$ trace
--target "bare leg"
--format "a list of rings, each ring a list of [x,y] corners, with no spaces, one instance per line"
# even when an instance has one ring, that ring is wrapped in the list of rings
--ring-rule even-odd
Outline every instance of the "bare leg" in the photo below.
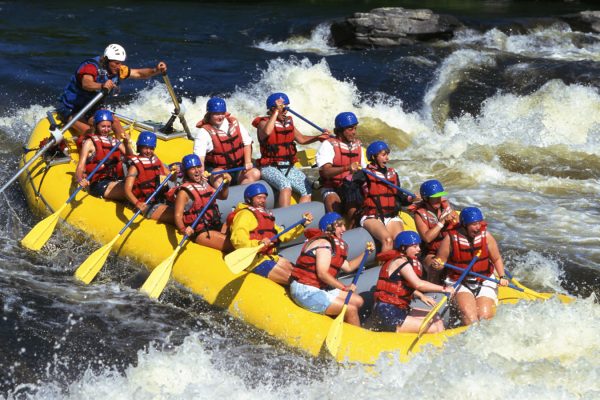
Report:
[[[289,206],[291,202],[291,198],[292,190],[291,188],[284,188],[279,191],[279,195],[278,202],[280,208],[288,207]]]
[[[363,298],[360,295],[353,293],[348,304],[346,312],[344,316],[344,321],[353,325],[360,326],[360,320],[359,316],[358,311],[364,302]],[[344,291],[340,291],[340,293],[328,307],[325,312],[326,315],[335,316],[339,315],[341,312],[346,298],[348,293]]]
[[[344,215],[341,209],[341,200],[337,193],[333,192],[327,195],[324,200],[324,204],[325,206],[326,212],[330,212],[334,211],[340,213],[340,215]]]
[[[455,299],[459,309],[461,320],[464,325],[469,325],[479,321],[477,306],[475,299],[472,293],[468,292],[461,292],[456,295]]]
[[[301,196],[299,200],[299,203],[303,203],[310,202],[311,200],[311,195],[304,195],[306,196]]]
[[[209,231],[200,233],[196,238],[195,243],[222,251],[226,248],[227,243],[225,235],[217,231],[211,230]]]
[[[386,228],[386,227],[380,219],[376,218],[369,218],[364,221],[363,226],[373,237],[381,243],[381,252],[392,250],[393,246],[393,238],[389,231]]]
[[[103,198],[109,200],[127,200],[124,188],[124,181],[114,181],[109,183],[103,195]]]
[[[241,172],[238,178],[238,183],[241,184],[245,184],[255,182],[259,180],[260,180],[261,176],[260,170],[256,168],[253,168],[247,171],[243,171]]]
[[[164,204],[162,204],[156,207],[154,213],[149,217],[152,219],[162,223],[168,224],[175,225],[174,218],[174,209]]]
[[[289,285],[292,269],[292,265],[289,260],[282,257],[280,257],[275,266],[268,274],[268,279],[269,279],[281,285],[285,286]]]
[[[483,319],[490,319],[494,317],[496,309],[495,301],[488,297],[483,296],[476,299],[477,309],[478,316],[480,320]]]
[[[423,321],[428,312],[427,310],[411,310],[409,314],[402,324],[397,327],[396,332],[409,332],[416,333],[418,332]],[[437,314],[433,318],[433,322],[430,324],[426,333],[438,333],[444,330],[443,322]]]

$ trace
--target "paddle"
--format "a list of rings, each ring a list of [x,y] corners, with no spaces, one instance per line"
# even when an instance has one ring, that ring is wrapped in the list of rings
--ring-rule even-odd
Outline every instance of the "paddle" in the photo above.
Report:
[[[233,274],[238,274],[247,268],[252,262],[259,251],[263,249],[265,245],[263,244],[253,247],[248,247],[240,248],[228,254],[223,258],[227,266]],[[271,243],[279,237],[297,226],[307,221],[304,217],[302,219],[294,223],[274,236],[270,238]]]
[[[325,341],[327,349],[332,356],[336,358],[340,345],[343,332],[343,326],[344,318],[347,308],[347,306],[351,298],[353,291],[349,291],[344,302],[344,304],[340,313],[334,320],[329,330]],[[359,267],[354,277],[352,284],[355,286],[364,268],[364,266],[370,252],[367,248],[365,251]]]
[[[164,260],[153,270],[140,290],[145,293],[151,298],[155,299],[159,297],[167,283],[170,277],[175,258],[176,258],[179,252],[186,243],[189,237],[187,234],[182,239],[171,255]],[[193,222],[190,228],[194,229],[200,221],[219,193],[223,189],[227,182],[225,178],[223,181],[211,196],[209,200]]]
[[[291,108],[287,107],[286,109],[291,113],[302,120],[321,132],[325,132],[325,130],[309,120],[304,117],[293,110]]]
[[[365,168],[361,168],[363,172],[379,180],[393,188],[403,193],[408,196],[411,196],[414,200],[416,197],[416,195],[409,191],[402,188],[398,186],[386,179],[382,177],[381,177]]]
[[[550,294],[543,294],[535,291],[526,287],[520,283],[517,279],[513,277],[511,273],[505,269],[505,273],[515,285],[522,289],[527,294],[537,298],[546,300],[552,297],[552,295]]]
[[[173,117],[178,116],[183,127],[188,137],[191,141],[194,138],[191,134],[190,130],[184,117],[184,113],[181,108],[179,101],[174,91],[174,89],[166,72],[163,72],[162,76],[170,96],[174,104],[175,108],[173,113]],[[170,120],[171,125],[173,120]],[[170,125],[168,122],[166,126]]]
[[[449,295],[446,294],[430,311],[426,316],[421,324],[419,328],[417,339],[421,337],[422,335],[429,327],[430,322],[432,319],[440,310],[445,304],[448,301]],[[465,268],[459,278],[453,286],[455,290],[457,290],[466,276],[468,274],[479,257],[481,251],[478,251],[473,258],[466,269]]]
[[[83,188],[82,186],[78,186],[78,187],[62,206],[52,214],[41,221],[21,240],[21,244],[27,248],[36,251],[40,249],[48,240],[52,234],[59,218],[60,214]],[[94,175],[118,148],[122,142],[118,141],[109,152],[98,164],[86,178],[86,179],[90,180]]]
[[[501,282],[498,280],[469,270],[468,274],[473,276],[499,284]],[[451,269],[458,271],[464,272],[465,269],[446,263],[445,262],[444,266]],[[521,292],[524,292],[524,290],[512,284],[509,284],[508,287]]]
[[[104,265],[112,247],[121,236],[142,212],[142,210],[138,210],[113,239],[105,245],[95,251],[78,267],[74,275],[78,279],[86,284],[90,283],[98,273]],[[161,190],[175,172],[171,172],[148,198],[144,203],[148,205]]]
[[[213,171],[207,174],[214,176],[215,175],[219,175],[221,174],[235,172],[240,171],[245,169],[244,165],[239,167],[237,167],[229,169],[223,170]]]
[[[7,182],[0,189],[0,194],[12,183],[18,178],[22,172],[29,168],[29,166],[51,147],[62,140],[64,132],[65,132],[73,125],[92,107],[107,93],[104,92],[100,92],[81,110],[57,133],[54,128],[49,132],[52,136],[48,141],[33,157],[29,159],[17,173]]]

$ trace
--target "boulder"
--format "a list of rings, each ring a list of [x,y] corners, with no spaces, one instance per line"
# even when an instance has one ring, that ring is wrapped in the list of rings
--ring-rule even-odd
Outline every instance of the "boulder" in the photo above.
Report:
[[[406,9],[399,7],[385,7],[374,9],[367,13],[356,13],[342,21],[334,22],[331,27],[332,40],[337,47],[357,48],[394,46],[414,43],[418,41],[427,41],[439,39],[447,40],[451,38],[456,29],[463,26],[459,20],[449,15],[436,14],[428,9]]]
[[[600,33],[600,11],[583,11],[576,14],[563,15],[560,18],[567,23],[568,23],[573,31],[587,32],[596,33]]]

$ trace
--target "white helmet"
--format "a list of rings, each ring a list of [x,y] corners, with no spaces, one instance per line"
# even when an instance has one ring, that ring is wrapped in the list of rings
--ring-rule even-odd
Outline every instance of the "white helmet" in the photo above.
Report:
[[[124,62],[126,59],[126,54],[125,49],[121,46],[117,44],[111,44],[106,47],[106,48],[104,52],[104,56],[109,60],[112,60]]]

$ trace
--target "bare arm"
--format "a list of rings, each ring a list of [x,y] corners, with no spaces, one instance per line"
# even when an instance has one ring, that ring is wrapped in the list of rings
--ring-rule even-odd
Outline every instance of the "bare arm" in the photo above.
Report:
[[[144,68],[130,69],[130,78],[135,79],[146,79],[159,74],[167,72],[167,64],[160,60],[156,67],[150,68]]]
[[[139,202],[138,198],[134,195],[132,191],[135,180],[138,174],[137,168],[134,166],[130,166],[128,170],[127,176],[124,183],[124,190],[128,201],[132,204],[137,207]],[[139,209],[142,209],[142,211],[145,211],[146,205],[141,202]]]
[[[324,283],[331,287],[340,289],[345,290],[345,286],[328,272],[331,263],[332,255],[332,251],[328,242],[323,241],[323,246],[327,247],[329,248],[320,248],[315,251],[316,255],[316,271],[318,279]],[[317,244],[315,242],[315,247]]]
[[[273,108],[270,116],[267,121],[262,121],[258,124],[257,129],[257,135],[260,140],[265,140],[269,136],[274,133],[275,122],[279,114],[279,109]]]
[[[92,141],[90,139],[86,139],[83,143],[80,151],[78,164],[76,168],[75,178],[79,184],[83,187],[88,187],[89,183],[84,177],[85,171],[86,161],[93,147]]]

